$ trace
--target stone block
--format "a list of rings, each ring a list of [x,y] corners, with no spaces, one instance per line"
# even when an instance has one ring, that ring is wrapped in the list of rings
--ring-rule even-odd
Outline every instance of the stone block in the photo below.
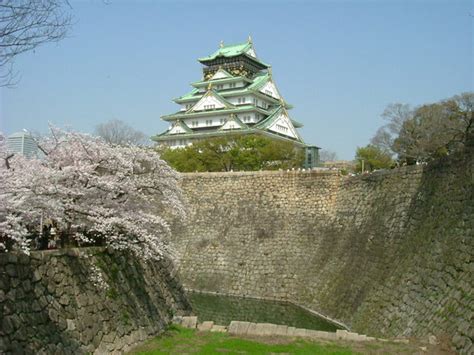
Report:
[[[183,321],[183,316],[174,316],[172,320],[173,325],[174,324],[181,325]]]
[[[284,325],[277,325],[275,331],[274,329],[274,334],[280,336],[286,336],[288,332],[288,326]]]
[[[256,331],[257,323],[254,323],[250,322],[247,330],[247,334],[252,335],[256,335]]]
[[[314,330],[309,330],[308,328],[306,336],[311,338],[314,339],[318,339],[325,338],[325,334],[326,332]]]
[[[342,330],[338,329],[336,332],[336,335],[338,339],[345,339],[345,338],[347,335],[348,331],[346,330]]]
[[[255,331],[255,334],[258,335],[266,336],[274,334],[275,331],[277,327],[277,325],[268,323],[257,323]]]
[[[67,326],[67,330],[70,331],[72,331],[76,329],[76,326],[74,320],[70,319],[66,319]]]
[[[288,327],[287,331],[287,335],[290,336],[295,336],[296,328],[294,327]]]
[[[210,331],[214,324],[214,322],[212,321],[206,321],[198,325],[198,327],[197,327],[199,331]]]
[[[182,321],[181,325],[186,328],[190,328],[195,329],[197,325],[197,322],[198,320],[196,316],[184,316],[186,317],[182,317]]]
[[[227,328],[226,326],[218,325],[213,325],[213,326],[210,331],[213,332],[227,332]]]
[[[308,334],[306,329],[298,328],[296,328],[294,332],[294,336],[301,337],[307,337]]]
[[[229,333],[234,334],[247,334],[247,332],[251,323],[250,322],[238,321],[232,321],[229,326],[228,331]]]

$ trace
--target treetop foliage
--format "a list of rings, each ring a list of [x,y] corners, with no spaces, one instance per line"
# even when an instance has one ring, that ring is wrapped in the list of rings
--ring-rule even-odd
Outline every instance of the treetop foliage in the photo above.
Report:
[[[162,158],[169,163],[172,167],[181,172],[230,171],[245,171],[268,170],[288,169],[301,167],[304,157],[302,149],[297,149],[292,142],[283,141],[279,141],[258,135],[230,135],[228,136],[213,138],[196,142],[185,148],[172,149],[168,148],[158,148]]]
[[[360,172],[367,171],[371,171],[381,169],[386,169],[392,167],[394,163],[391,157],[388,153],[377,147],[370,144],[365,147],[358,147],[356,153],[356,171]]]
[[[388,105],[382,116],[388,123],[379,128],[370,143],[391,156],[396,155],[399,162],[411,164],[418,162],[428,162],[438,157],[450,154],[463,148],[474,135],[474,118],[473,114],[474,100],[474,92],[467,92],[442,101],[413,108],[408,105],[396,103]]]

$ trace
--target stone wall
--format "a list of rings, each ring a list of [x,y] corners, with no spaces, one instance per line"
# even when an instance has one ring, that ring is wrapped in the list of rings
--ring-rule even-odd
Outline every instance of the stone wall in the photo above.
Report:
[[[332,172],[271,172],[184,174],[182,185],[190,206],[186,225],[174,225],[173,243],[178,250],[182,280],[187,288],[245,296],[277,298],[294,301],[347,324],[354,330],[376,336],[405,336],[448,335],[459,350],[473,351],[473,278],[474,264],[473,151],[437,162],[429,167],[414,166],[357,177],[344,177]]]
[[[179,282],[175,276],[176,272],[172,263],[166,260],[158,262],[142,262],[124,253],[110,253],[102,248],[85,248],[59,251],[32,252],[31,256],[20,254],[0,254],[0,354],[55,354],[108,353],[125,351],[149,337],[157,334],[168,324],[175,313],[183,313],[190,309]]]

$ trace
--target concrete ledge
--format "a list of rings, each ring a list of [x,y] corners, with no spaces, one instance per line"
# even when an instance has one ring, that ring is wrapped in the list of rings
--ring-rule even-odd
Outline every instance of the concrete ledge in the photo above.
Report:
[[[277,336],[298,337],[312,339],[335,340],[357,341],[355,342],[381,340],[361,334],[350,332],[346,330],[337,330],[336,333],[291,327],[285,325],[281,325],[268,323],[255,323],[243,321],[232,321],[228,327],[220,325],[216,325],[209,321],[198,324],[197,317],[191,316],[189,317],[175,317],[173,322],[188,328],[196,328],[201,331],[222,332],[227,332],[234,335],[271,336]],[[399,341],[408,343],[408,340],[404,339]]]

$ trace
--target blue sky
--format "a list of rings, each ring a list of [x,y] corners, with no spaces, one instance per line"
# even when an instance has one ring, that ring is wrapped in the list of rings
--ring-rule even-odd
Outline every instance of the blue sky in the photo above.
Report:
[[[201,79],[201,65],[195,60],[216,50],[221,39],[226,43],[243,43],[251,33],[258,56],[272,66],[275,81],[285,99],[296,107],[290,111],[291,116],[305,125],[300,131],[305,141],[336,152],[341,159],[353,159],[356,146],[365,146],[382,122],[380,115],[388,103],[401,102],[416,105],[440,100],[473,89],[473,43],[474,7],[472,1],[277,1],[71,1],[74,24],[67,38],[58,43],[45,45],[32,52],[18,56],[14,67],[20,74],[20,80],[15,88],[2,88],[0,96],[0,130],[9,134],[22,129],[45,132],[48,122],[86,132],[92,132],[97,124],[113,119],[120,119],[149,135],[162,132],[167,126],[159,116],[176,111],[178,107],[171,99],[189,92],[189,83]]]

